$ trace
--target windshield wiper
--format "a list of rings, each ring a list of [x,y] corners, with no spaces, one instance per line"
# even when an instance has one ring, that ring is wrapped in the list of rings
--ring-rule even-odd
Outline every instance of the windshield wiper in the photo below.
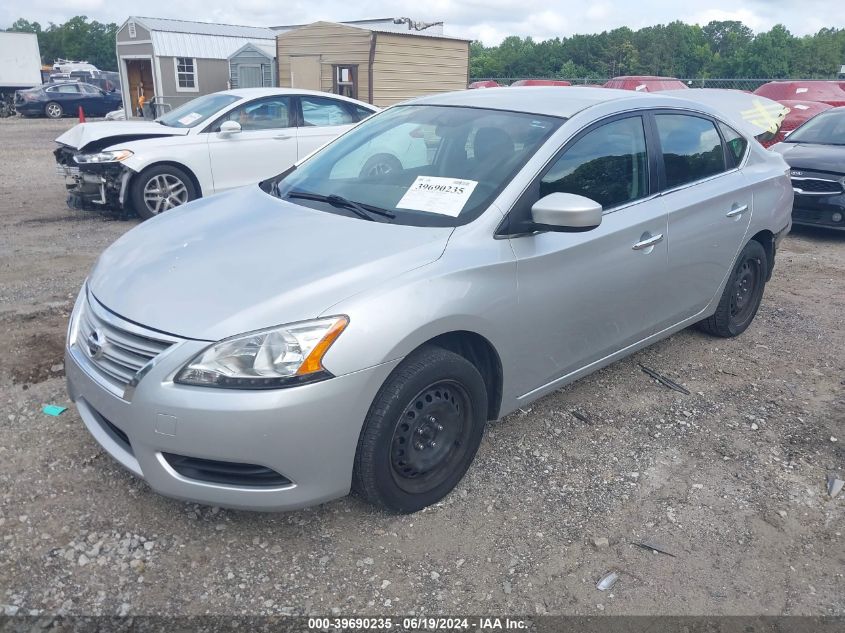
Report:
[[[325,202],[333,206],[350,210],[363,219],[374,221],[373,214],[392,219],[396,217],[394,213],[385,209],[353,201],[337,194],[325,195],[304,191],[295,190],[287,192],[285,197],[312,200],[321,202]]]

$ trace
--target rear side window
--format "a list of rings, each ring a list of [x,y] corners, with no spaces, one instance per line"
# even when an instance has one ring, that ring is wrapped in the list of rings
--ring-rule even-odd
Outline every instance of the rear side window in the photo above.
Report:
[[[648,196],[648,179],[645,134],[641,117],[629,117],[605,124],[589,132],[571,145],[542,178],[540,184],[540,198],[555,192],[563,192],[581,195],[600,203],[604,209],[615,207]]]
[[[702,179],[722,172],[726,169],[724,153],[720,137],[713,122],[707,119],[690,115],[658,114],[655,118],[662,149],[666,176],[666,187],[671,188]]]
[[[720,122],[719,127],[727,147],[729,156],[733,161],[734,166],[738,166],[742,161],[748,145],[746,139],[733,129],[726,125]]]

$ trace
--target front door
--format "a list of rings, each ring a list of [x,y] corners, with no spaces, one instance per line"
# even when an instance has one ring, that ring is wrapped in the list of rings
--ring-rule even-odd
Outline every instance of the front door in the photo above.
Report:
[[[574,140],[527,192],[527,204],[521,200],[514,212],[530,213],[531,203],[555,191],[579,194],[601,203],[604,210],[601,225],[586,232],[542,232],[510,238],[517,261],[520,328],[513,334],[520,339],[526,361],[518,374],[520,394],[525,394],[599,360],[660,330],[666,324],[664,290],[668,249],[667,214],[659,198],[650,194],[655,184],[649,172],[643,119],[636,115],[604,122]]]
[[[208,148],[215,192],[258,182],[282,172],[297,161],[297,138],[292,98],[288,96],[272,96],[253,100],[232,110],[215,122],[208,134]],[[240,132],[228,134],[219,131],[224,121],[234,121],[240,124]]]
[[[678,322],[697,314],[711,302],[731,268],[750,224],[753,203],[751,186],[740,170],[734,168],[746,151],[744,139],[728,127],[720,124],[727,143],[723,144],[715,123],[710,119],[692,114],[658,113],[654,117],[663,155],[666,191],[661,198],[669,215],[669,255],[668,278],[665,290],[673,311],[673,319]]]
[[[321,90],[321,71],[320,56],[315,56],[292,56],[290,59],[291,87],[308,90]]]
[[[263,87],[263,79],[261,66],[257,65],[238,65],[238,88],[250,88]]]

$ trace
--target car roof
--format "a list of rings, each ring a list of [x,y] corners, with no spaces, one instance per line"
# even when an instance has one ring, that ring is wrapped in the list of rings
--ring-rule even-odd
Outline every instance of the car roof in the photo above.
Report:
[[[508,87],[458,91],[423,97],[406,102],[418,105],[440,105],[485,108],[569,118],[581,111],[599,104],[611,102],[626,102],[625,106],[636,107],[684,106],[694,109],[701,109],[700,104],[675,96],[668,96],[657,93],[640,92],[599,87],[594,88],[578,86],[534,86],[530,87]]]
[[[254,88],[232,89],[220,92],[223,94],[228,94],[244,98],[255,98],[264,96],[285,95],[302,95],[302,94],[333,98],[349,102],[373,109],[378,109],[377,107],[367,103],[340,95],[320,91],[292,88],[281,88],[266,87],[262,88]]]

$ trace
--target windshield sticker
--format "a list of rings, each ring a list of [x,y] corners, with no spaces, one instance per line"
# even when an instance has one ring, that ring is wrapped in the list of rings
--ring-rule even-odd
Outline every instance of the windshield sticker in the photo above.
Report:
[[[456,217],[460,214],[469,198],[477,185],[477,181],[450,178],[423,176],[418,176],[414,183],[410,187],[396,206],[400,208],[434,213]]]
[[[200,113],[193,112],[178,119],[178,122],[183,125],[189,125],[194,122],[203,117]]]

